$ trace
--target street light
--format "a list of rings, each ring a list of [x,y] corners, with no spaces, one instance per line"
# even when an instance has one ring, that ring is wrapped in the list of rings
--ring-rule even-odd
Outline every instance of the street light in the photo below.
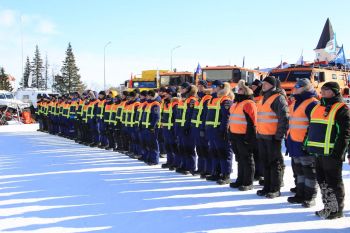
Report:
[[[180,45],[177,46],[171,49],[171,57],[170,58],[171,62],[170,60],[171,64],[171,69],[169,70],[173,71],[173,58],[172,60],[173,55],[173,51],[176,49],[180,48],[182,46]]]
[[[111,45],[111,41],[109,41],[109,42],[105,44],[104,49],[104,90],[106,90],[106,86],[105,71],[105,58],[106,48],[110,43]]]

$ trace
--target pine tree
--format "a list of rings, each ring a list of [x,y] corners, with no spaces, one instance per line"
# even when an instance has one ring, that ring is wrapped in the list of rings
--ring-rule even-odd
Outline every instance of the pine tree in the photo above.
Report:
[[[31,66],[32,78],[32,82],[31,86],[40,89],[45,89],[45,81],[43,78],[42,72],[43,70],[43,61],[41,58],[40,52],[37,44],[36,47],[34,57]]]
[[[31,71],[30,60],[29,62],[29,58],[27,55],[27,58],[24,71],[22,79],[19,85],[21,85],[19,86],[23,88],[27,88],[29,87],[29,83],[28,83]]]
[[[81,77],[78,73],[79,69],[76,65],[75,58],[73,53],[71,44],[69,42],[66,52],[66,57],[64,61],[63,60],[63,65],[61,69],[61,75],[56,75],[55,78],[55,83],[54,87],[59,93],[64,94],[74,92],[76,91],[81,92],[86,88],[84,84],[81,81]]]
[[[0,90],[13,91],[13,89],[9,79],[9,77],[5,72],[4,68],[2,67],[0,70]]]

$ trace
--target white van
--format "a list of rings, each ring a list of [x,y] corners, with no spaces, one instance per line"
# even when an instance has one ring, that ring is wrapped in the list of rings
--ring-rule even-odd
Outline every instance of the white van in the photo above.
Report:
[[[15,98],[13,94],[13,93],[7,91],[1,90],[0,91],[0,107],[8,107],[16,109],[18,108],[22,109],[25,108],[30,107],[30,104],[26,103],[23,102],[23,101],[16,99]]]
[[[39,90],[35,88],[27,88],[23,89],[18,89],[15,94],[16,99],[23,101],[24,103],[28,103],[29,105],[33,105],[35,109],[37,106],[37,96],[38,94],[45,95],[53,94],[54,93],[50,90]]]

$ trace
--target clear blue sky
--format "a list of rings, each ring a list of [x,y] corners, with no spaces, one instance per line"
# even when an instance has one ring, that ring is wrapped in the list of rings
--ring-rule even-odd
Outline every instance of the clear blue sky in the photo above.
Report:
[[[304,60],[314,60],[314,50],[327,17],[331,20],[339,45],[343,44],[347,56],[350,46],[349,13],[350,1],[343,0],[333,1],[314,0],[304,1],[236,1],[180,0],[176,1],[156,0],[143,1],[81,0],[25,0],[1,0],[0,5],[0,65],[19,79],[21,75],[21,14],[24,46],[24,55],[32,58],[35,44],[39,45],[43,55],[47,54],[51,67],[55,72],[59,70],[68,42],[71,42],[83,80],[90,86],[98,88],[103,85],[103,47],[109,41],[113,42],[107,47],[106,64],[107,83],[115,86],[130,77],[131,73],[137,74],[146,69],[170,69],[170,51],[173,46],[182,45],[174,52],[173,63],[178,70],[194,70],[198,62],[203,66],[210,65],[242,64],[242,57],[246,56],[246,67],[272,67],[278,65],[282,56],[284,61],[295,63],[299,57],[302,49],[304,50]]]

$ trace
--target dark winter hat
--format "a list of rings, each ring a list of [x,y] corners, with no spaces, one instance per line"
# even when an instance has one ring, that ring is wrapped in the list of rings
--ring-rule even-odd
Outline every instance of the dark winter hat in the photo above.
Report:
[[[129,94],[129,92],[128,91],[124,91],[121,93],[125,96],[128,96]]]
[[[106,96],[106,92],[104,91],[100,91],[99,94],[100,95]]]
[[[149,90],[147,95],[153,97],[155,97],[156,92],[153,90]]]
[[[259,86],[263,83],[259,80],[257,79],[256,79],[252,82],[252,85]]]
[[[295,85],[295,88],[299,88],[307,86],[311,84],[310,80],[306,78],[300,78],[302,79],[297,79],[297,81]]]
[[[134,90],[136,94],[140,94],[140,90],[141,89],[137,88]]]
[[[39,99],[43,98],[42,94],[37,94],[37,99]]]
[[[142,92],[141,90],[140,96],[144,96],[145,98],[148,94],[148,91],[143,90]]]
[[[185,82],[181,84],[181,87],[185,89],[190,87],[192,85],[190,84],[191,83]]]
[[[208,82],[205,80],[200,80],[198,84],[199,85],[201,85],[205,87],[206,89],[208,85]]]
[[[172,95],[177,92],[176,89],[177,88],[172,87],[168,87],[168,89],[166,91],[167,94]]]
[[[325,83],[322,87],[322,89],[328,89],[332,90],[335,94],[339,94],[340,90],[340,87],[338,83],[336,82],[329,82]]]
[[[274,87],[276,87],[277,81],[276,83],[276,78],[273,76],[268,76],[262,81],[265,82],[266,82],[270,84]]]
[[[220,87],[224,85],[224,83],[223,82],[219,80],[215,80],[212,84],[212,86],[216,87]]]
[[[165,87],[160,87],[159,92],[167,92],[167,88]]]
[[[129,94],[130,97],[136,97],[136,92],[135,91],[131,91]]]

